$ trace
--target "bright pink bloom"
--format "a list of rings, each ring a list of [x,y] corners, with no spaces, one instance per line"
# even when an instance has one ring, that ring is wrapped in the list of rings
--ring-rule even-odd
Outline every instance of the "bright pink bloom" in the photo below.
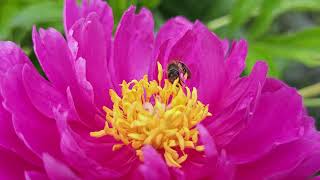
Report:
[[[181,17],[173,18],[162,26],[154,37],[154,24],[151,12],[143,8],[137,15],[135,7],[130,7],[124,14],[112,39],[113,22],[112,11],[106,3],[100,0],[83,1],[82,5],[78,6],[75,0],[65,0],[65,28],[67,40],[55,29],[39,30],[33,29],[34,49],[48,80],[42,77],[36,70],[26,55],[13,42],[0,42],[0,82],[2,106],[0,108],[0,179],[119,179],[123,178],[138,179],[210,179],[222,180],[233,179],[239,180],[280,179],[306,179],[312,177],[320,168],[320,136],[314,125],[314,120],[308,116],[303,106],[302,99],[296,90],[275,79],[267,78],[267,65],[263,62],[257,62],[249,76],[239,77],[245,66],[247,47],[245,40],[235,41],[230,45],[211,32],[200,22],[191,23]],[[170,61],[179,59],[189,67],[192,74],[191,80],[187,80],[187,87],[195,87],[198,91],[198,99],[205,104],[209,104],[209,111],[214,115],[203,120],[197,127],[201,144],[205,147],[204,152],[190,151],[187,159],[180,168],[169,167],[163,157],[163,153],[148,145],[142,148],[144,160],[139,160],[134,149],[129,145],[115,151],[111,148],[118,142],[111,136],[92,138],[88,133],[104,129],[105,115],[101,106],[113,107],[108,92],[109,88],[119,92],[123,80],[141,79],[147,73],[150,79],[157,79],[157,60],[165,67]]]

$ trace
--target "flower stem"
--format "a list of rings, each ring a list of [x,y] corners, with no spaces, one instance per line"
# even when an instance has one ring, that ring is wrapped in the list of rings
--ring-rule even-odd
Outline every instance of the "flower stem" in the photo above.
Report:
[[[231,15],[225,15],[223,16],[222,16],[213,20],[212,20],[207,23],[207,27],[212,31],[218,29],[231,23],[232,19]],[[255,9],[251,14],[250,17],[255,17],[259,15],[259,9]]]
[[[299,90],[299,93],[305,98],[314,97],[318,95],[320,95],[320,82],[317,83],[310,86],[305,87]]]
[[[226,15],[221,17],[220,17],[209,22],[208,23],[207,25],[210,30],[215,30],[220,28],[224,26],[229,24],[231,22],[231,18],[230,15]]]
[[[304,99],[304,102],[305,106],[310,107],[320,107],[320,98],[314,98],[312,99]]]

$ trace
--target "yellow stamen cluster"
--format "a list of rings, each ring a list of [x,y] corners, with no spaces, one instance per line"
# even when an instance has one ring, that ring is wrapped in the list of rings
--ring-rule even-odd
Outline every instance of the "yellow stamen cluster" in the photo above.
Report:
[[[95,132],[91,132],[91,136],[96,137],[101,137],[107,135],[112,136],[121,143],[113,145],[113,151],[120,149],[123,145],[131,145],[136,151],[138,157],[143,161],[143,154],[141,148],[145,145],[150,145],[154,148],[164,153],[164,157],[168,166],[175,167],[181,167],[181,164],[186,160],[188,156],[185,152],[187,148],[199,151],[204,151],[204,146],[198,144],[198,132],[196,125],[206,117],[211,115],[208,111],[208,106],[203,105],[197,98],[197,90],[193,87],[192,93],[188,87],[182,88],[179,83],[178,79],[172,84],[166,78],[162,83],[163,73],[162,66],[158,62],[158,81],[154,80],[149,82],[147,75],[140,81],[134,80],[128,83],[124,81],[121,83],[122,98],[116,92],[111,89],[109,92],[113,105],[112,110],[106,107],[102,107],[106,113],[106,121],[104,130]],[[161,84],[164,84],[162,88]]]

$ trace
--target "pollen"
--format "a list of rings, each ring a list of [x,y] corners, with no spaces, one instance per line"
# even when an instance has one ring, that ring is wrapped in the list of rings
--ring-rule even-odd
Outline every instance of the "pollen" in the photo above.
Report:
[[[133,80],[130,82],[123,81],[121,85],[121,95],[118,95],[114,90],[110,89],[109,92],[113,104],[113,108],[102,107],[106,114],[106,120],[104,129],[89,134],[93,137],[111,136],[120,142],[113,146],[112,150],[116,151],[125,146],[130,146],[136,150],[136,154],[142,162],[143,156],[142,147],[145,145],[150,145],[162,154],[168,166],[180,168],[183,162],[187,160],[188,156],[187,152],[191,152],[188,149],[200,152],[204,150],[204,146],[198,143],[199,132],[195,126],[211,114],[208,110],[208,106],[197,100],[197,89],[193,87],[192,91],[187,87],[180,86],[178,78],[172,83],[166,79],[163,80],[163,70],[161,64],[158,62],[158,75],[156,80],[149,81],[147,74],[140,80]]]

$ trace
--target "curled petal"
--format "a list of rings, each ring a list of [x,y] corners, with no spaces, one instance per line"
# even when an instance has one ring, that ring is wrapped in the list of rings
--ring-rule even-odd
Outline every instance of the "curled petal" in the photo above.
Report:
[[[17,156],[13,153],[7,151],[0,148],[0,179],[8,180],[15,179],[24,179],[24,171],[28,169],[35,169],[35,167],[26,162]]]
[[[244,69],[245,67],[245,61],[247,54],[248,49],[247,44],[248,43],[244,40],[239,40],[238,42],[234,41],[232,44],[231,48],[225,62],[227,67],[227,72],[230,79],[231,80],[239,77]]]
[[[22,76],[22,66],[16,66],[9,71],[2,85],[2,91],[4,99],[4,103],[5,107],[12,115],[13,126],[19,138],[35,153],[39,156],[44,152],[49,152],[56,156],[56,157],[60,157],[60,151],[58,146],[59,142],[59,135],[55,123],[53,119],[49,119],[44,116],[38,111],[34,107],[31,102],[27,94],[23,85]]]
[[[64,9],[64,22],[65,34],[69,34],[68,33],[73,24],[78,20],[82,18],[84,18],[89,14],[93,12],[97,13],[99,16],[99,20],[103,25],[104,29],[104,33],[110,37],[113,29],[113,19],[112,10],[108,4],[104,1],[100,0],[83,0],[83,2],[81,6],[77,6],[77,0],[65,0]]]
[[[40,29],[40,34],[38,34],[35,27],[33,29],[33,37],[34,49],[37,56],[42,67],[48,78],[53,85],[55,87],[62,92],[65,92],[66,88],[71,84],[76,87],[75,69],[74,65],[74,61],[68,47],[66,42],[62,35],[54,29],[50,29],[46,30]]]
[[[2,105],[0,107],[0,146],[5,149],[6,149],[15,153],[30,163],[34,164],[38,166],[41,166],[41,161],[39,157],[38,157],[32,152],[26,146],[18,137],[13,126],[12,122],[12,118],[9,112],[4,109]],[[1,96],[1,100],[2,102],[2,98]]]
[[[143,147],[143,152],[144,162],[141,166],[140,164],[139,170],[143,176],[145,180],[165,180],[170,179],[170,176],[167,165],[166,164],[163,159],[158,152],[154,150],[151,146],[147,146]]]
[[[207,120],[206,119],[204,123],[214,137],[216,142],[219,146],[223,146],[227,145],[230,141],[242,131],[247,124],[249,119],[251,118],[260,99],[260,95],[266,78],[267,70],[267,65],[263,62],[257,62],[253,69],[251,73],[248,77],[242,78],[233,83],[224,93],[223,100],[217,106],[213,107],[213,114],[217,114],[212,118]]]
[[[132,152],[129,148],[122,149],[118,151],[112,151],[112,147],[114,143],[101,143],[101,140],[99,143],[89,142],[89,131],[84,129],[82,133],[77,133],[73,131],[68,123],[66,118],[68,113],[64,112],[59,112],[59,109],[55,109],[56,118],[61,135],[61,140],[60,145],[61,149],[66,161],[72,166],[72,168],[80,172],[82,177],[95,178],[118,178],[125,175],[129,171],[130,165],[134,164],[135,159],[132,159]],[[76,126],[79,131],[81,126]]]
[[[252,117],[249,121],[247,126],[227,147],[229,154],[233,159],[235,161],[239,163],[249,162],[257,158],[270,151],[274,146],[297,139],[301,130],[302,103],[301,98],[293,88],[283,87],[280,89],[272,93],[262,93],[261,97],[255,111],[253,113]],[[243,144],[250,144],[250,146],[243,146]]]
[[[259,179],[259,177],[270,177],[271,179],[277,177],[281,177],[281,173],[283,175],[287,173],[287,177],[290,177],[290,175],[298,175],[304,170],[304,172],[301,177],[311,177],[320,167],[318,162],[313,164],[310,169],[305,169],[309,167],[303,167],[303,164],[311,157],[319,152],[319,144],[315,142],[319,142],[319,134],[312,132],[314,127],[309,128],[305,127],[306,132],[301,138],[284,144],[280,144],[274,147],[269,153],[257,160],[247,164],[239,165],[236,176],[239,179]],[[292,171],[297,167],[301,167],[296,172]],[[307,172],[312,174],[303,174]]]
[[[151,12],[143,7],[138,14],[135,14],[136,7],[130,7],[124,14],[121,20],[117,29],[114,41],[114,57],[112,60],[110,69],[114,75],[114,84],[116,88],[123,80],[129,81],[133,79],[141,79],[144,75],[148,73],[150,64],[151,63],[154,38],[153,33],[154,23]]]
[[[190,22],[186,19],[182,17],[176,17],[169,20],[163,25],[160,28],[155,40],[155,46],[153,52],[153,58],[151,58],[155,61],[152,61],[151,66],[149,70],[149,75],[155,79],[156,79],[157,73],[157,64],[156,66],[157,61],[163,64],[166,62],[172,47],[187,31],[188,30],[192,28],[192,23]]]
[[[22,75],[23,83],[30,100],[34,107],[44,115],[50,118],[51,118],[55,117],[53,115],[52,108],[57,106],[59,105],[63,106],[63,109],[67,110],[69,109],[65,95],[58,91],[46,80],[42,77],[40,75],[37,71],[28,65],[25,65],[23,68]]]
[[[189,68],[192,73],[191,75],[191,79],[186,82],[189,87],[195,87],[200,90],[199,93],[199,98],[202,102],[206,103],[215,102],[219,102],[223,91],[225,87],[225,70],[223,49],[221,44],[220,39],[206,28],[201,22],[197,22],[193,25],[192,29],[187,31],[182,38],[180,38],[172,48],[168,60],[162,64],[166,67],[171,61],[176,60],[183,62]]]
[[[8,70],[16,65],[20,64],[24,64],[27,63],[31,65],[31,61],[29,59],[21,49],[21,48],[16,45],[15,43],[8,41],[0,41],[0,77],[4,75]]]
[[[110,103],[107,103],[109,99],[108,98],[107,93],[110,88],[112,88],[108,66],[108,62],[110,61],[111,53],[111,36],[110,34],[108,40],[103,31],[103,24],[99,20],[99,15],[93,12],[88,15],[87,18],[79,21],[73,26],[69,34],[69,39],[76,42],[77,46],[77,49],[75,53],[75,59],[86,59],[86,77],[88,81],[92,86],[94,94],[94,100],[97,107],[102,108],[103,105],[110,105]]]
[[[80,180],[80,179],[68,166],[61,162],[57,160],[53,157],[46,153],[44,153],[42,158],[43,160],[44,166],[48,176],[51,178],[49,179],[63,180],[67,179]]]
[[[46,172],[31,171],[25,171],[24,176],[25,174],[25,179],[28,180],[49,180],[48,176],[44,173]]]

